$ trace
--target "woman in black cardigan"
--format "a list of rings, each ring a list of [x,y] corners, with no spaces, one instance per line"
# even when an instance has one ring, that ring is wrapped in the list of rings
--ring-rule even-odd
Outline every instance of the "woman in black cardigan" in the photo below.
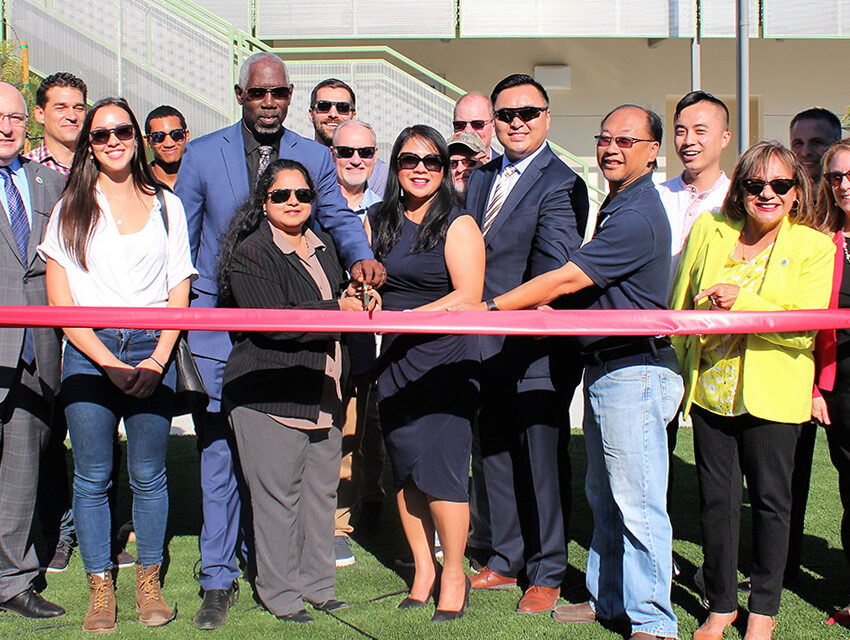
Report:
[[[334,597],[335,569],[332,545],[341,444],[341,390],[345,366],[339,333],[245,332],[234,335],[234,344],[223,375],[223,396],[238,447],[243,473],[251,494],[257,563],[256,590],[265,607],[283,621],[308,622],[313,619],[303,606],[305,600],[318,610],[334,610],[348,605]],[[249,200],[237,211],[222,245],[219,298],[237,307],[363,310],[363,305],[351,286],[339,297],[348,282],[329,234],[307,228],[315,192],[309,173],[299,162],[278,159],[263,172]],[[376,296],[369,306],[374,309],[378,301]]]

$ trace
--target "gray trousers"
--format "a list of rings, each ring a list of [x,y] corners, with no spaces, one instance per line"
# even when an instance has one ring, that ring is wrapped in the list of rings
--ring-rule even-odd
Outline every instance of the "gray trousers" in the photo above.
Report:
[[[304,608],[304,600],[318,603],[335,597],[335,564],[333,551],[334,517],[341,451],[341,434],[338,429],[302,430],[285,427],[265,414],[245,407],[233,407],[230,415],[243,472],[251,497],[257,564],[256,590],[265,607],[276,616],[294,613]]]
[[[0,420],[0,602],[4,602],[28,589],[39,573],[39,563],[29,534],[35,507],[38,482],[40,456],[48,441],[51,406],[43,397],[37,375],[21,366],[19,382],[11,389],[3,405]]]

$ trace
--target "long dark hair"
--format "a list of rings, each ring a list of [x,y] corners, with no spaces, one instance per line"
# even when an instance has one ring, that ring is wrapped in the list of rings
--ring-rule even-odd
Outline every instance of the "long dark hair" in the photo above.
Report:
[[[87,270],[86,254],[87,246],[101,213],[95,194],[96,183],[100,175],[100,170],[91,150],[90,135],[93,118],[100,109],[107,106],[117,106],[126,112],[133,127],[136,146],[130,165],[134,186],[143,193],[153,195],[161,186],[144,159],[144,140],[138,121],[126,100],[119,97],[108,97],[99,100],[85,116],[78,139],[68,180],[62,195],[62,204],[60,216],[60,233],[63,244],[67,252],[82,269]]]
[[[268,192],[281,170],[296,170],[302,174],[310,190],[315,192],[315,186],[308,170],[299,162],[287,159],[279,159],[272,162],[259,177],[256,185],[248,198],[236,211],[226,232],[222,237],[219,255],[218,290],[219,306],[228,306],[232,303],[231,276],[233,256],[236,250],[245,239],[260,227],[265,219],[264,206]]]
[[[381,204],[373,228],[373,249],[377,259],[381,260],[390,252],[400,238],[404,219],[404,200],[398,177],[398,156],[403,145],[412,138],[417,137],[428,141],[436,148],[443,167],[443,178],[435,196],[428,209],[421,224],[412,252],[422,252],[434,247],[445,236],[448,225],[448,217],[453,205],[455,194],[449,167],[449,154],[446,141],[438,131],[428,125],[413,125],[402,130],[394,144],[391,154],[388,177],[384,199]]]

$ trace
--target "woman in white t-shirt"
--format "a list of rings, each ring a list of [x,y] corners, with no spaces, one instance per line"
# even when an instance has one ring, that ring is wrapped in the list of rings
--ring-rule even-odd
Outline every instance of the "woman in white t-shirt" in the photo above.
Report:
[[[150,626],[166,625],[176,615],[160,594],[159,576],[168,511],[168,499],[165,460],[174,400],[175,369],[169,364],[179,331],[65,328],[61,394],[74,454],[74,515],[78,539],[90,589],[90,601],[82,629],[92,632],[106,632],[116,628],[116,606],[112,576],[109,492],[113,465],[113,438],[122,417],[127,431],[128,461],[138,553],[136,600],[140,623]],[[191,262],[185,216],[180,200],[157,182],[144,161],[142,133],[135,117],[124,99],[107,97],[95,104],[84,120],[66,189],[52,213],[40,252],[45,259],[48,296],[50,305],[120,307],[187,307],[191,280],[198,275]]]

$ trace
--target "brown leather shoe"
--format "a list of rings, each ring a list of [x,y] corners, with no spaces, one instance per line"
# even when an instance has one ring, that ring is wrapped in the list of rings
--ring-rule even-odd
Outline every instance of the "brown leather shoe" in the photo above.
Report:
[[[552,610],[555,606],[560,595],[560,587],[548,587],[533,585],[528,588],[519,602],[517,608],[517,612],[530,614],[539,613]]]
[[[478,574],[470,578],[471,586],[474,589],[504,590],[513,588],[517,586],[517,582],[515,578],[503,576],[493,571],[488,567],[484,567]]]
[[[666,636],[659,636],[653,635],[643,632],[638,632],[630,635],[630,640],[676,640],[675,638],[671,638]]]
[[[87,575],[90,592],[90,599],[83,623],[83,630],[92,633],[109,633],[116,630],[117,608],[114,587],[111,574],[108,570],[103,578],[91,573]]]
[[[585,623],[597,621],[596,614],[588,601],[580,604],[570,604],[558,606],[553,610],[552,617],[557,621],[567,623]]]
[[[711,612],[706,620],[693,634],[693,640],[722,640],[725,629],[729,626],[733,624],[737,617],[737,611],[729,613],[721,613]]]
[[[172,610],[163,598],[160,589],[160,564],[151,565],[147,569],[143,569],[141,564],[136,564],[136,570],[137,576],[135,597],[136,601],[136,609],[139,614],[139,623],[149,627],[155,627],[165,625],[177,616],[176,609]]]

